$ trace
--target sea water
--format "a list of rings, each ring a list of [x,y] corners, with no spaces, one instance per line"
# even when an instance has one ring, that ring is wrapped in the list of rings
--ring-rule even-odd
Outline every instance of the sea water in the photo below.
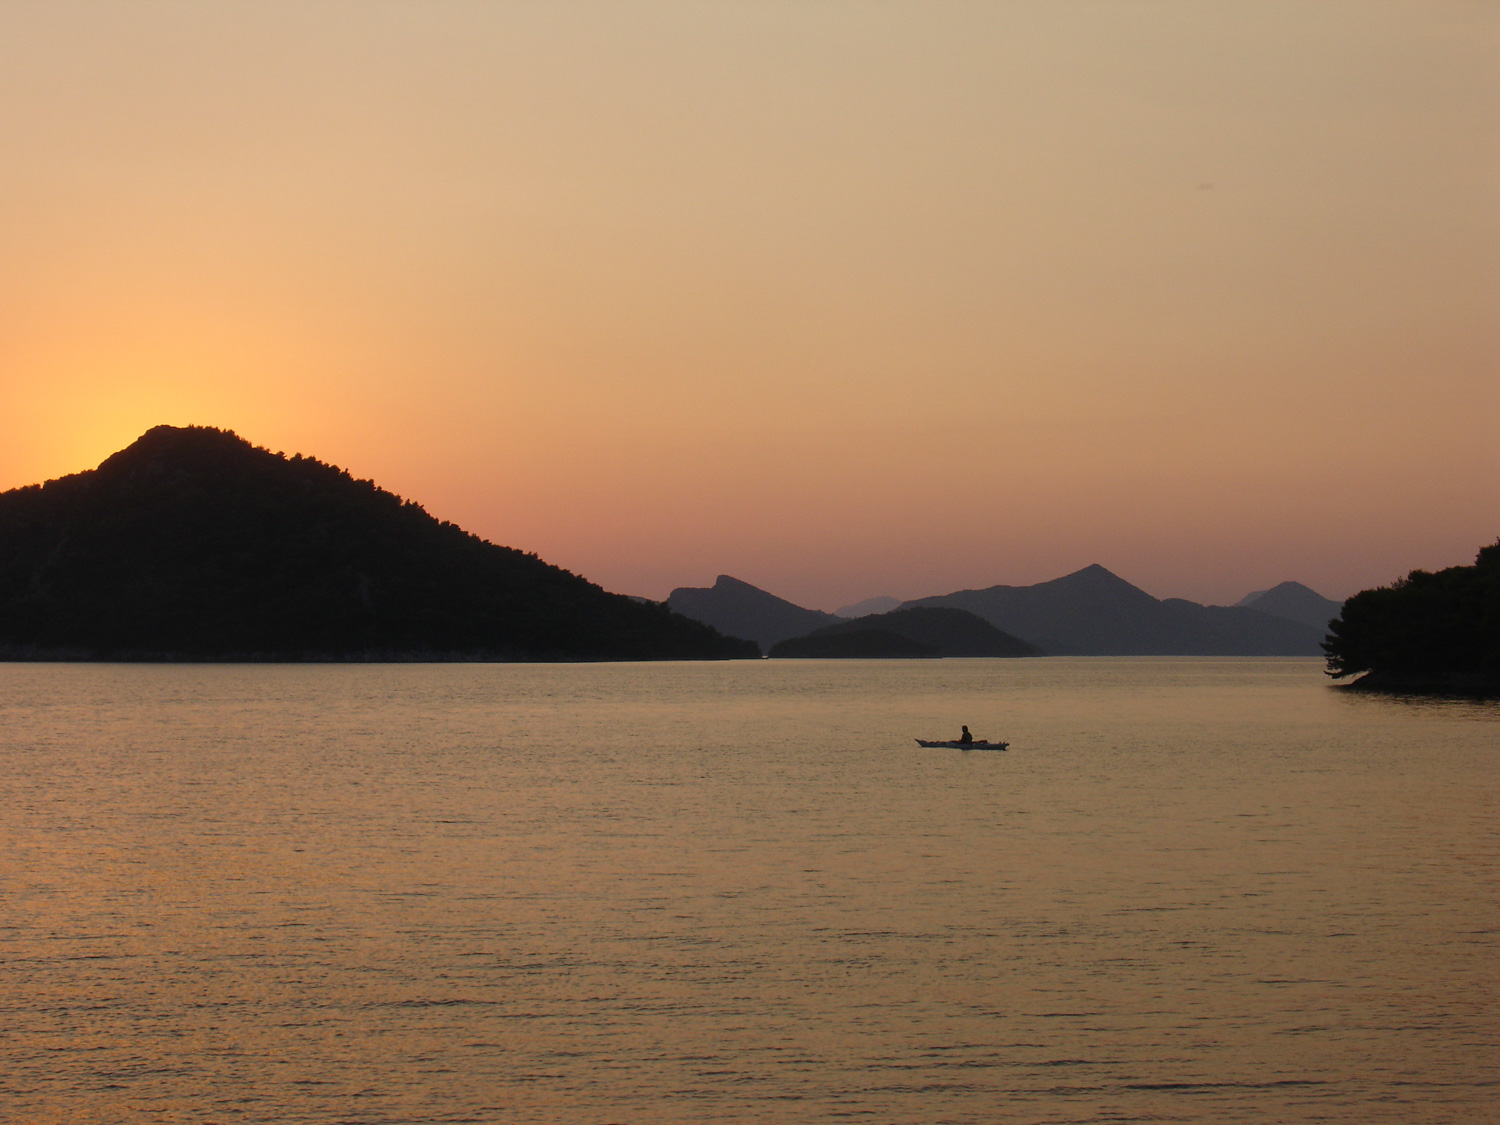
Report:
[[[1500,780],[1500,707],[1353,695],[1330,689],[1316,660],[1044,659],[666,664],[289,666],[0,665],[0,1119],[19,1122],[878,1122],[1444,1122],[1500,1119],[1500,879],[1495,812]],[[921,750],[913,739],[954,737],[961,723],[1010,751]]]

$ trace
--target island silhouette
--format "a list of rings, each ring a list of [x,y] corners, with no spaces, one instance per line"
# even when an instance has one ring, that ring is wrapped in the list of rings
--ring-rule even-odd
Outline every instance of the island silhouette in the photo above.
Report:
[[[770,657],[891,657],[914,656],[951,657],[1016,657],[1041,655],[1039,648],[1002,631],[972,613],[960,609],[917,606],[826,625],[806,635],[777,642],[769,651]]]
[[[532,554],[488,542],[347,471],[302,455],[289,457],[254,446],[232,432],[205,427],[158,426],[93,470],[0,493],[0,657],[16,659],[165,660],[618,660],[758,657],[755,642],[732,638],[657,603],[611,593]]]
[[[1330,677],[1360,677],[1345,687],[1363,690],[1500,695],[1500,540],[1493,544],[1479,550],[1473,566],[1455,566],[1433,573],[1417,569],[1388,586],[1360,591],[1345,602],[1339,617],[1330,623],[1330,634],[1324,645]]]

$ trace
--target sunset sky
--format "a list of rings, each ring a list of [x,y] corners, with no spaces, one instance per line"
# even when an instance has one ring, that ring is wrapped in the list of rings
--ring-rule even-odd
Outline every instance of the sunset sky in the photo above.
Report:
[[[809,606],[1044,580],[1097,561],[1154,594],[1223,603],[1290,577],[1337,598],[1411,570],[1465,563],[1500,531],[1500,3],[1348,2],[597,2],[5,0],[0,18],[0,489],[90,468],[156,423],[220,425],[262,445],[338,463],[492,540],[536,552],[613,590],[655,597],[729,573]]]

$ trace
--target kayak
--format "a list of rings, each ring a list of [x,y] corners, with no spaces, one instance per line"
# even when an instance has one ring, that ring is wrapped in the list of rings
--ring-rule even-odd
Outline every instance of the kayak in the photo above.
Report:
[[[919,746],[926,748],[953,748],[965,750],[996,750],[1003,751],[1008,749],[1008,742],[990,742],[986,740],[975,740],[969,743],[965,743],[954,740],[944,741],[939,741],[916,739]]]

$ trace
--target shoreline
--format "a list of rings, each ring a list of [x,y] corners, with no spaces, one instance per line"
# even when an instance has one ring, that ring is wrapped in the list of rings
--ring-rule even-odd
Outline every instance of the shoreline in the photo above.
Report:
[[[1500,675],[1472,672],[1457,672],[1422,674],[1391,674],[1371,671],[1350,682],[1332,685],[1341,691],[1403,695],[1446,696],[1483,699],[1500,698]]]

